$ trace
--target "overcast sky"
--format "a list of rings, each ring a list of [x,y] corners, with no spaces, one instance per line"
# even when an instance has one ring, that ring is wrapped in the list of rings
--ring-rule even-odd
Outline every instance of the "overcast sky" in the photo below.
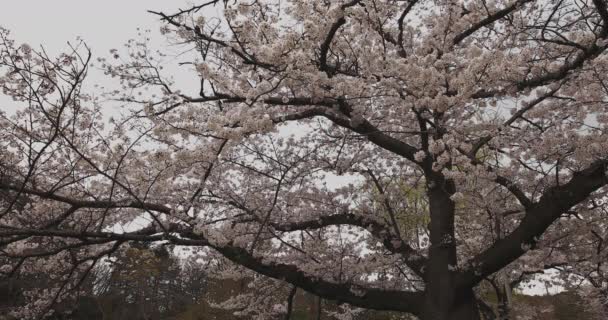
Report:
[[[34,46],[39,44],[43,44],[50,49],[56,50],[63,47],[68,40],[73,40],[80,35],[95,51],[101,50],[105,52],[121,43],[136,35],[136,28],[149,29],[157,31],[160,26],[156,17],[146,12],[147,10],[164,11],[174,11],[179,8],[186,8],[191,1],[177,0],[173,1],[149,0],[106,0],[102,1],[82,0],[22,0],[18,1],[4,1],[11,4],[3,3],[3,7],[0,11],[0,25],[11,30],[14,39],[20,42],[27,42]]]
[[[102,1],[82,0],[14,0],[5,2],[0,12],[0,26],[9,29],[11,33],[10,38],[16,41],[16,45],[27,43],[37,50],[41,45],[52,55],[66,50],[68,41],[74,42],[80,36],[92,50],[94,61],[98,57],[109,57],[109,50],[114,48],[119,49],[131,38],[137,38],[138,28],[151,30],[153,45],[164,46],[163,50],[178,53],[177,48],[168,48],[159,32],[161,24],[157,16],[147,12],[149,10],[174,13],[180,8],[188,8],[194,1],[177,0],[173,1],[149,0],[106,0]],[[175,78],[180,89],[184,92],[198,92],[197,81],[193,81],[191,74],[182,69],[177,69],[177,63],[185,58],[179,56],[174,58],[173,64],[165,64],[165,73]],[[85,88],[91,89],[94,83],[105,85],[113,81],[94,68],[89,73]],[[4,97],[0,97],[0,108],[10,112],[15,107]],[[106,112],[114,114],[116,109],[115,105],[109,104]],[[217,11],[220,7],[207,9]]]

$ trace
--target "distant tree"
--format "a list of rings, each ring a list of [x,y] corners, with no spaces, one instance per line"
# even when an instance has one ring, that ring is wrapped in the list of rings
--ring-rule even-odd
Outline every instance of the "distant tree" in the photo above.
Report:
[[[179,259],[173,255],[163,246],[152,247],[148,244],[135,243],[116,253],[109,262],[97,270],[92,297],[99,301],[104,313],[104,319],[165,319],[182,311],[190,304],[195,303],[204,296],[207,287],[207,277],[204,270],[184,267]]]
[[[255,279],[258,290],[277,290],[266,297],[250,295],[243,307],[274,304],[278,313],[259,314],[259,319],[276,317],[286,305],[289,289],[294,287],[343,306],[335,318],[349,318],[361,309],[401,312],[425,320],[480,319],[483,306],[479,285],[487,278],[509,281],[558,263],[570,276],[563,280],[586,278],[592,284],[579,291],[587,297],[601,297],[606,291],[605,265],[598,260],[605,256],[608,170],[608,6],[605,0],[454,0],[228,1],[210,0],[175,13],[151,12],[161,19],[161,32],[184,52],[177,60],[200,88],[195,94],[179,87],[166,75],[167,55],[149,47],[148,34],[129,42],[125,52],[113,49],[110,60],[99,57],[97,64],[121,86],[105,96],[128,105],[121,116],[108,122],[103,118],[102,99],[82,89],[93,56],[84,43],[73,44],[56,59],[27,45],[15,45],[4,29],[0,33],[0,86],[16,107],[0,115],[0,191],[0,243],[3,275],[47,273],[57,281],[27,297],[30,304],[13,312],[23,319],[46,313],[52,304],[69,298],[95,266],[128,244],[141,242],[198,248],[204,253],[212,272],[229,260],[235,278]],[[419,191],[426,210],[409,210],[414,204],[402,188]],[[115,226],[145,218],[150,222],[133,231],[116,232]],[[220,18],[210,15],[205,9],[223,2]]]

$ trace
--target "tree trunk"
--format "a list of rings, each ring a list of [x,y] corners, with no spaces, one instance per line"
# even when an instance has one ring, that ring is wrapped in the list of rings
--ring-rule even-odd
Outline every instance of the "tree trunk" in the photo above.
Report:
[[[482,300],[478,300],[477,302],[478,304],[479,310],[483,320],[497,320],[497,317],[495,312],[493,308]]]
[[[495,291],[497,299],[497,304],[498,320],[510,320],[511,302],[511,298],[512,290],[510,285],[507,281],[503,280],[503,284],[498,280],[495,279],[490,281]]]
[[[322,299],[321,297],[317,297],[317,315],[316,320],[321,320],[322,316]]]
[[[427,159],[424,164],[424,171],[427,184],[427,194],[429,202],[429,210],[430,220],[429,225],[430,239],[429,255],[424,276],[426,288],[424,305],[421,320],[481,320],[476,298],[472,288],[457,288],[456,279],[456,270],[458,266],[455,230],[455,219],[456,205],[452,198],[456,191],[456,187],[453,181],[445,178],[442,174],[433,170],[432,161]]]
[[[424,314],[422,315],[421,320],[481,320],[478,305],[474,293],[471,291],[464,294],[458,297],[454,297],[454,302],[450,307],[440,302],[438,305],[433,303],[431,298],[428,296],[425,306]],[[444,291],[453,291],[448,288]],[[445,293],[440,296],[446,297]]]
[[[430,240],[429,256],[426,266],[425,278],[426,294],[423,313],[421,319],[426,320],[477,320],[480,316],[474,317],[474,313],[477,312],[473,291],[469,290],[462,294],[455,289],[455,269],[457,265],[457,257],[455,239],[454,222],[455,204],[450,197],[454,192],[455,188],[453,182],[446,180],[435,172],[429,167],[426,172],[427,179],[429,183],[427,194],[429,198],[429,211],[431,219],[429,224]]]
[[[291,318],[293,307],[293,301],[297,291],[297,287],[295,286],[293,286],[289,293],[287,301],[287,311],[284,319],[287,320],[291,320]]]
[[[502,294],[498,297],[498,306],[499,320],[510,320],[511,303],[510,299],[511,291],[507,284],[504,285]]]

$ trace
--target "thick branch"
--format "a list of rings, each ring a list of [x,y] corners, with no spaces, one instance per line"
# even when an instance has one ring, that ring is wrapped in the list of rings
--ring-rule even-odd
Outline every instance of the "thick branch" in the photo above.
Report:
[[[324,41],[320,47],[319,64],[320,70],[326,72],[330,78],[333,74],[333,70],[328,66],[327,61],[327,57],[330,47],[331,43],[333,40],[337,31],[340,27],[346,23],[345,17],[340,17],[337,21],[333,23]]]
[[[345,128],[347,128],[359,134],[366,136],[368,140],[380,147],[396,154],[402,156],[411,161],[418,164],[418,161],[416,161],[414,155],[418,150],[414,147],[402,141],[385,134],[372,124],[364,119],[358,119],[358,121],[341,116],[334,112],[328,110],[320,114],[336,124]]]
[[[416,314],[420,314],[423,299],[423,295],[419,292],[413,292],[392,290],[374,289],[368,289],[362,288],[356,285],[345,283],[342,284],[329,282],[306,274],[295,266],[281,263],[267,263],[263,262],[262,258],[257,258],[253,256],[245,249],[235,247],[223,246],[210,246],[230,260],[260,274],[276,279],[285,281],[325,299],[348,303],[354,306],[370,309],[381,310],[388,310],[405,312]]]
[[[55,237],[76,239],[84,241],[83,245],[86,245],[86,242],[93,241],[97,239],[107,239],[107,241],[157,241],[165,239],[164,235],[159,233],[155,228],[151,227],[146,228],[133,232],[127,233],[95,232],[72,230],[48,229],[7,228],[3,227],[0,227],[0,237],[20,236],[43,237]]]
[[[525,208],[529,208],[532,206],[532,202],[518,186],[511,181],[505,177],[498,175],[497,175],[495,180],[494,181],[499,184],[501,185],[511,192]]]
[[[598,160],[586,169],[575,173],[570,181],[563,185],[552,187],[546,190],[538,202],[533,204],[526,212],[525,216],[517,228],[507,236],[474,258],[469,263],[471,268],[459,275],[458,284],[461,289],[469,288],[493,273],[503,268],[524,254],[528,248],[536,244],[546,229],[566,211],[585,200],[590,194],[608,184],[607,168],[608,160]]]
[[[281,224],[275,223],[269,224],[276,230],[287,232],[301,230],[319,229],[324,227],[336,225],[348,225],[360,227],[368,230],[373,235],[382,242],[387,249],[391,252],[401,254],[410,268],[419,275],[423,275],[422,268],[426,262],[426,258],[420,254],[396,235],[390,233],[389,227],[371,219],[349,213],[323,216],[313,220]]]
[[[490,15],[484,19],[476,23],[468,29],[459,34],[454,38],[453,43],[455,46],[471,35],[480,29],[493,23],[505,17],[509,14],[513,12],[524,4],[535,0],[520,0],[515,2],[511,5]]]
[[[404,21],[406,17],[410,12],[414,6],[415,4],[419,2],[419,0],[411,0],[406,7],[399,18],[397,23],[399,31],[397,43],[401,51],[402,56],[405,56],[405,51],[403,35],[404,35]]]
[[[569,75],[571,71],[575,70],[583,66],[588,61],[592,60],[602,53],[606,50],[606,45],[599,46],[594,43],[591,47],[577,55],[570,63],[564,63],[556,72],[549,72],[537,77],[527,80],[521,81],[516,84],[517,89],[521,91],[530,88],[534,88],[565,79]],[[608,34],[605,30],[608,30],[608,28],[603,28],[602,34],[604,39]]]
[[[593,2],[603,22],[602,33],[601,31],[601,36],[605,37],[608,36],[608,5],[606,1],[604,0],[593,0]]]
[[[415,160],[414,155],[418,150],[414,147],[404,142],[385,134],[365,119],[361,119],[357,122],[331,109],[336,104],[342,105],[346,109],[350,108],[347,103],[339,99],[327,98],[296,97],[284,99],[283,97],[269,97],[261,100],[261,102],[271,105],[292,106],[304,106],[319,107],[309,109],[296,113],[275,117],[273,122],[281,122],[293,120],[299,120],[316,116],[323,116],[338,125],[352,130],[355,132],[365,136],[373,143],[382,148],[404,157],[412,162],[419,163]],[[244,102],[247,100],[243,97],[220,94],[212,97],[191,98],[185,97],[189,102],[208,102],[221,100],[225,102]]]
[[[122,201],[89,200],[81,200],[60,195],[53,192],[48,192],[35,189],[23,188],[22,193],[24,194],[33,195],[41,198],[69,204],[75,209],[82,208],[112,209],[119,208],[126,208],[141,209],[159,212],[167,214],[170,214],[171,210],[170,208],[163,205],[145,202],[128,200]],[[17,186],[12,184],[0,183],[0,190],[18,191],[22,189]]]

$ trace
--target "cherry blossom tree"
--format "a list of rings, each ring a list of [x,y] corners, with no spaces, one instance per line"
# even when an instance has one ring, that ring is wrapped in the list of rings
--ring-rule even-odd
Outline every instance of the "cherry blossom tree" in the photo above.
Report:
[[[551,267],[592,282],[585,290],[602,304],[606,296],[606,200],[608,168],[608,6],[604,0],[363,0],[345,1],[212,0],[171,13],[151,11],[161,20],[161,33],[182,52],[179,65],[199,88],[195,94],[177,86],[166,73],[167,53],[151,48],[145,34],[95,63],[122,86],[103,97],[82,89],[92,54],[81,42],[56,59],[27,45],[16,45],[3,29],[0,53],[1,87],[17,106],[0,117],[0,247],[0,272],[6,276],[45,271],[61,284],[30,293],[31,304],[13,312],[24,319],[51,312],[53,303],[71,297],[96,264],[128,242],[162,242],[203,252],[209,261],[229,260],[233,265],[221,271],[236,277],[255,277],[260,286],[278,294],[261,304],[252,296],[234,297],[268,311],[255,313],[258,318],[272,318],[287,311],[293,287],[342,304],[343,310],[332,315],[345,319],[363,309],[396,311],[426,320],[492,318],[478,291],[482,281],[509,283]],[[125,104],[121,118],[104,121],[102,104],[109,98]],[[140,219],[149,221],[133,231],[116,231],[118,226]],[[220,17],[206,13],[211,6],[223,6]]]

